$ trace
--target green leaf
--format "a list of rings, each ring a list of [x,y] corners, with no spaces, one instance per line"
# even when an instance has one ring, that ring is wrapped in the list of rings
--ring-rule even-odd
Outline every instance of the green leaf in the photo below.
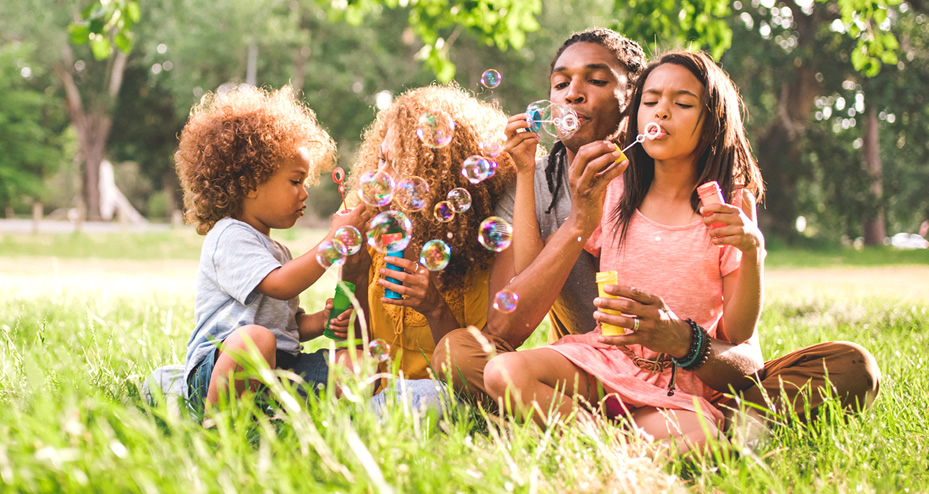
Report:
[[[71,23],[68,28],[70,40],[72,43],[80,45],[81,44],[87,43],[90,33],[90,29],[86,23]]]
[[[90,40],[90,44],[95,60],[103,60],[109,57],[112,49],[110,42],[104,37],[98,36]]]
[[[141,17],[141,13],[140,8],[138,2],[134,1],[129,1],[126,5],[124,9],[124,14],[131,20],[133,24],[139,22]]]
[[[132,33],[129,31],[121,30],[115,34],[114,39],[114,43],[117,49],[118,49],[124,53],[128,54],[131,50],[133,46],[134,42]]]

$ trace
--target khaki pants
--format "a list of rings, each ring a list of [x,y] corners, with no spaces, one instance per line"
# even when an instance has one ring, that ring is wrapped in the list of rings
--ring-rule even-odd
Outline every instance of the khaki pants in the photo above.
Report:
[[[819,390],[825,388],[827,380],[831,384],[832,395],[840,398],[845,408],[863,408],[870,404],[879,390],[880,371],[873,356],[861,346],[850,342],[827,342],[804,348],[765,363],[764,368],[753,378],[759,383],[741,392],[742,399],[766,409],[779,408],[786,397],[801,417],[807,399],[812,412],[823,403],[823,398]],[[432,363],[440,378],[450,380],[458,394],[471,402],[482,402],[486,405],[492,403],[484,388],[484,367],[493,355],[516,350],[505,341],[469,327],[452,331],[443,338],[435,348]],[[718,403],[727,399],[720,392],[713,401]]]

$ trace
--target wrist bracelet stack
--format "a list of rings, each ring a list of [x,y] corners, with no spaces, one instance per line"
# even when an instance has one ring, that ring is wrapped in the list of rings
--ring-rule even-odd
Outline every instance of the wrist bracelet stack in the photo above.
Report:
[[[698,369],[704,365],[709,358],[711,347],[711,339],[707,332],[689,317],[686,321],[691,326],[691,342],[689,350],[687,354],[679,359],[671,357],[674,364],[684,370],[692,371]]]

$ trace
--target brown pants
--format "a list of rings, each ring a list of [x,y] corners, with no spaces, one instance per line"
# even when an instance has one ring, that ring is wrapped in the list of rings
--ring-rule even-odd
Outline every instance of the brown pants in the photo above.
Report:
[[[826,342],[807,347],[767,362],[754,379],[759,383],[741,392],[742,399],[766,409],[777,408],[786,400],[792,404],[798,415],[802,416],[804,407],[808,405],[811,412],[824,402],[824,398],[819,390],[826,389],[827,379],[833,396],[838,397],[845,408],[860,409],[870,405],[879,390],[880,371],[873,356],[861,346],[851,342]],[[474,329],[462,328],[450,332],[436,345],[432,362],[441,379],[449,379],[460,396],[472,402],[492,403],[484,388],[484,366],[495,355],[516,350],[505,341]],[[724,401],[725,397],[720,393],[714,402]]]

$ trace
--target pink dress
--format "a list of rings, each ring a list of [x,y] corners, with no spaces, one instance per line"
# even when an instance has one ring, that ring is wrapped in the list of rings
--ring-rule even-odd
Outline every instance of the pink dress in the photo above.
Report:
[[[611,215],[622,193],[621,177],[610,184],[606,195],[604,213],[599,233],[592,236],[586,248],[601,258],[600,271],[617,271],[619,284],[635,287],[661,296],[669,308],[681,319],[691,318],[714,337],[723,311],[723,277],[739,268],[742,253],[734,247],[712,245],[702,219],[686,225],[672,226],[659,224],[636,211],[630,222],[624,246],[618,247],[619,231]],[[671,378],[671,368],[655,374],[639,367],[619,347],[597,342],[601,332],[599,328],[586,334],[567,336],[548,347],[559,352],[580,368],[599,380],[606,391],[631,408],[648,407],[697,411],[697,403],[705,415],[720,424],[724,416],[708,400],[713,391],[689,371],[678,370],[675,393],[668,397],[668,385]],[[629,345],[629,349],[642,358],[655,359],[658,354],[639,345]]]

